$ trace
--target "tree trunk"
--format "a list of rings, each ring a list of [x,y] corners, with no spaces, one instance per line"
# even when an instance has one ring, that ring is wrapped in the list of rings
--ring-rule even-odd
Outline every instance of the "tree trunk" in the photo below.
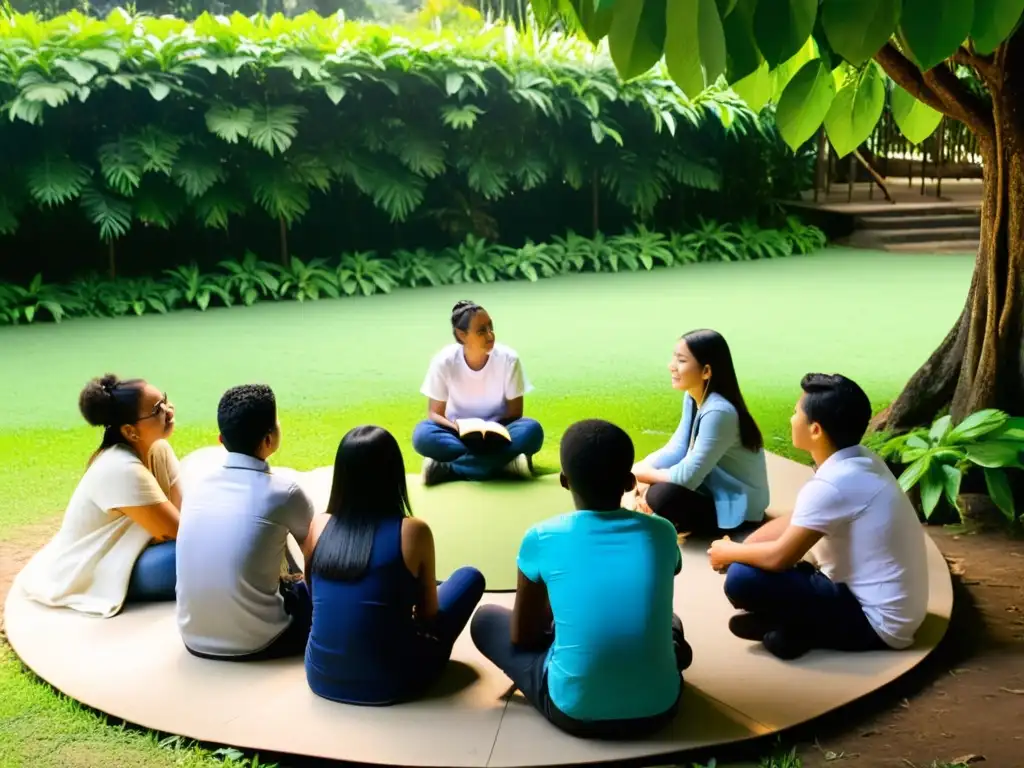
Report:
[[[1022,45],[1012,45],[1016,51],[1007,51],[1004,82],[992,87],[994,135],[979,138],[984,167],[980,244],[966,305],[954,327],[889,408],[875,419],[874,427],[898,432],[930,423],[948,407],[955,423],[981,408],[999,408],[1013,415],[1024,415],[1024,351],[1022,347],[1024,319],[1024,89],[1016,79]],[[927,287],[927,274],[921,274],[921,289]]]

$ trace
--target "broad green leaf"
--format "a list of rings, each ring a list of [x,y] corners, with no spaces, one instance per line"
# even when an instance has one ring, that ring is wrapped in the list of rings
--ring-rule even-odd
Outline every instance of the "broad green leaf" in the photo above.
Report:
[[[931,457],[926,455],[916,460],[905,469],[898,479],[900,485],[904,492],[909,492],[925,474],[928,470],[931,464]]]
[[[872,57],[886,44],[896,29],[902,8],[902,0],[822,0],[822,23],[829,43],[833,50],[854,66],[859,66]]]
[[[239,139],[248,136],[254,120],[254,113],[252,109],[236,107],[231,105],[218,104],[213,106],[206,112],[205,119],[208,130],[227,142],[233,144],[238,143]]]
[[[836,95],[835,84],[830,72],[822,60],[817,59],[804,65],[788,84],[779,102],[776,114],[777,127],[784,141],[795,151],[811,138],[822,124]]]
[[[87,167],[76,162],[66,156],[46,155],[30,167],[26,174],[29,191],[33,199],[39,204],[49,207],[63,204],[79,196],[83,188],[89,179],[89,171]]]
[[[92,187],[87,187],[82,193],[80,202],[90,221],[99,228],[100,238],[107,243],[127,234],[131,226],[132,218],[132,210],[130,204],[126,201],[104,193]]]
[[[929,431],[929,439],[933,444],[939,444],[951,429],[951,415],[945,415],[935,421]]]
[[[1004,469],[985,468],[984,473],[987,489],[991,499],[1011,523],[1016,519],[1015,506],[1012,489]]]
[[[161,82],[155,82],[147,86],[151,96],[156,101],[162,101],[170,92],[170,86]]]
[[[296,125],[300,117],[305,114],[305,108],[289,105],[274,107],[263,107],[253,111],[253,119],[248,132],[248,139],[253,146],[266,152],[272,156],[276,153],[283,153],[290,147],[298,132]]]
[[[461,89],[465,79],[461,73],[455,72],[451,72],[446,75],[446,84],[445,86],[446,94],[450,96],[458,93]]]
[[[721,20],[715,0],[670,0],[667,6],[665,49],[665,63],[670,76],[690,99],[694,99],[726,71],[726,42]]]
[[[818,8],[818,0],[758,0],[754,16],[754,30],[759,49],[764,57],[773,68],[795,55],[807,41],[813,30]]]
[[[338,105],[345,96],[347,92],[343,86],[330,83],[324,86],[326,94],[334,105]]]
[[[612,59],[619,73],[624,80],[632,79],[650,70],[662,57],[666,34],[666,0],[616,0],[614,16],[609,31],[609,48]]]
[[[965,454],[970,461],[979,466],[990,468],[1022,468],[1021,461],[1022,446],[1017,441],[998,441],[994,440],[969,445],[965,447]]]
[[[723,18],[723,29],[725,37],[727,52],[726,78],[729,83],[734,84],[757,72],[764,60],[757,45],[753,27],[753,21],[757,0],[739,0],[731,13]]]
[[[118,53],[112,50],[106,49],[89,49],[75,53],[78,58],[101,64],[111,71],[116,70],[120,63],[120,57]]]
[[[738,0],[716,0],[717,5],[720,17],[724,20],[732,13],[738,2]]]
[[[950,464],[942,463],[939,465],[943,475],[944,492],[947,500],[953,508],[959,508],[959,496],[962,477],[962,472],[955,466]]]
[[[616,3],[608,0],[571,0],[571,4],[575,12],[584,33],[588,40],[595,45],[609,34],[614,14]]]
[[[773,80],[767,62],[762,61],[761,65],[751,74],[731,85],[732,90],[757,114],[771,101],[773,93]]]
[[[992,436],[1000,439],[1022,441],[1022,447],[1024,447],[1024,417],[1009,417],[999,430],[992,433]]]
[[[771,76],[773,83],[773,100],[778,101],[792,77],[809,61],[819,58],[817,46],[813,38],[809,37],[806,42],[793,57],[771,71]]]
[[[97,67],[85,61],[74,59],[57,59],[54,63],[55,66],[65,71],[79,85],[84,85],[94,78],[98,73]]]
[[[881,70],[875,62],[870,61],[856,79],[846,84],[837,94],[825,119],[825,125],[828,137],[838,157],[842,158],[854,151],[870,136],[882,113],[885,102],[885,84]]]
[[[900,86],[894,83],[890,99],[893,117],[903,136],[913,144],[918,145],[934,133],[943,118],[942,114],[916,98]]]
[[[1008,418],[1007,413],[994,409],[983,409],[968,416],[951,430],[947,438],[947,442],[955,443],[974,439],[994,431],[1004,425]]]
[[[984,55],[992,53],[1001,43],[1005,41],[1018,24],[1024,11],[1024,0],[974,0],[974,15],[971,27],[971,36],[977,52]]]
[[[932,462],[927,471],[922,477],[920,483],[920,495],[922,510],[926,519],[930,519],[944,491],[945,485],[945,475],[938,465]]]
[[[913,59],[922,71],[930,70],[952,55],[969,36],[973,20],[975,0],[905,0],[899,29],[906,46]]]

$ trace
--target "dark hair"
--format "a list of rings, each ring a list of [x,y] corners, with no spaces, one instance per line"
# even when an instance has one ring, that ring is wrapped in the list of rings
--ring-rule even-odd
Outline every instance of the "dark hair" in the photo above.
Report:
[[[711,366],[712,372],[706,394],[717,393],[731,403],[738,413],[741,444],[749,451],[758,451],[764,447],[763,437],[743,398],[729,347],[724,337],[714,330],[700,329],[686,333],[681,337],[700,366]]]
[[[225,392],[218,405],[217,421],[223,444],[229,452],[255,456],[262,441],[275,430],[277,423],[276,401],[274,393],[269,386],[258,384],[251,384],[233,387]]]
[[[326,510],[330,518],[315,546],[309,568],[310,572],[326,579],[345,581],[358,580],[368,568],[372,552],[376,527],[381,520],[411,516],[404,462],[400,447],[391,433],[379,426],[360,426],[349,431],[341,440],[336,454],[330,499]]]
[[[121,431],[122,426],[135,423],[140,417],[140,403],[145,381],[141,379],[120,380],[116,375],[108,373],[101,377],[94,378],[87,383],[79,395],[79,409],[86,422],[93,426],[103,426],[104,430],[100,445],[90,459],[90,463],[99,453],[117,444],[128,444]]]
[[[589,507],[600,511],[619,507],[635,458],[635,450],[632,440],[623,429],[607,421],[589,418],[572,424],[563,435],[560,446],[560,459],[562,472],[566,476],[571,490]]]
[[[457,331],[468,332],[472,319],[483,307],[470,300],[461,300],[454,305],[451,315],[451,321],[453,336],[460,343],[462,343],[458,336]]]
[[[868,396],[860,386],[847,377],[837,374],[808,373],[801,381],[801,387],[805,394],[801,407],[810,422],[819,424],[838,451],[859,444],[867,430],[872,414],[872,408]]]

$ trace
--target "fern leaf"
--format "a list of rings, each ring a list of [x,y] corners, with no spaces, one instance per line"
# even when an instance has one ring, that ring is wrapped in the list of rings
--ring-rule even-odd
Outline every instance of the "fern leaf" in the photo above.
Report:
[[[469,161],[466,169],[467,179],[470,188],[480,193],[487,199],[492,200],[501,198],[507,193],[508,181],[508,174],[491,158],[484,155],[480,155]]]
[[[442,120],[446,126],[459,130],[468,129],[472,128],[475,124],[478,116],[484,114],[485,111],[474,105],[466,105],[458,106],[446,104],[441,107],[441,112]]]
[[[216,160],[207,157],[200,153],[194,152],[182,156],[175,162],[172,175],[176,183],[187,193],[190,198],[200,198],[217,183],[225,180],[225,173],[221,166]]]
[[[156,177],[151,184],[148,180],[138,192],[134,199],[134,217],[144,224],[169,230],[177,221],[186,204],[181,191]]]
[[[279,173],[271,174],[258,174],[251,180],[254,199],[274,218],[283,218],[289,226],[304,215],[310,207],[308,189],[304,184],[298,183],[290,178]]]
[[[0,195],[0,235],[11,235],[16,232],[19,224],[14,207],[6,197]]]
[[[376,206],[387,213],[393,222],[404,221],[417,208],[421,205],[424,197],[425,180],[397,163],[390,167],[378,161],[371,165],[354,162],[348,164],[347,171],[358,188],[365,194],[371,197]]]
[[[224,187],[215,187],[207,190],[193,205],[198,218],[207,228],[227,230],[230,216],[243,214],[246,209],[244,202]]]
[[[254,113],[252,109],[223,104],[218,104],[213,106],[206,112],[205,119],[208,130],[229,144],[237,144],[240,138],[248,137],[254,120]]]
[[[101,239],[107,242],[125,236],[131,227],[132,215],[131,205],[126,201],[107,194],[91,186],[83,190],[81,196],[81,205],[90,221],[99,228]]]
[[[78,87],[75,83],[68,81],[52,81],[35,71],[28,71],[18,81],[17,86],[20,91],[20,97],[30,102],[44,103],[49,106],[55,108],[65,104],[71,96],[77,93]]]
[[[133,140],[143,155],[143,172],[157,172],[168,176],[172,173],[177,156],[183,143],[183,139],[154,126],[146,126]]]
[[[34,200],[47,207],[63,204],[78,197],[89,178],[89,170],[83,165],[75,162],[66,156],[48,155],[28,169],[27,176],[28,188]]]
[[[304,154],[290,159],[289,166],[290,176],[293,181],[302,185],[315,188],[322,192],[329,191],[333,174],[326,163],[318,155]]]
[[[97,154],[102,174],[110,186],[124,196],[131,196],[138,187],[142,176],[145,157],[137,144],[133,141],[121,138],[117,141],[108,143],[100,146]]]
[[[445,155],[445,145],[441,142],[408,132],[395,139],[393,150],[406,167],[415,173],[428,178],[435,178],[443,174],[446,168]]]
[[[272,156],[277,152],[284,153],[291,145],[298,132],[296,126],[300,117],[305,113],[306,109],[296,106],[286,105],[275,107],[264,107],[255,111],[248,133],[249,141],[253,146],[266,152]]]

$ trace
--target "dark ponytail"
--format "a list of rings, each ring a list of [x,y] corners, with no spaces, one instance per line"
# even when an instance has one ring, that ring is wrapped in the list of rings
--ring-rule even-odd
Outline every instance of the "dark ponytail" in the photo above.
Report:
[[[461,344],[457,331],[468,332],[472,319],[477,313],[483,309],[481,306],[470,300],[461,300],[455,304],[452,310],[451,317],[452,332],[455,340]]]
[[[86,422],[93,426],[102,426],[104,430],[101,443],[90,459],[90,463],[103,451],[117,444],[128,444],[121,431],[122,426],[134,423],[139,419],[139,406],[144,384],[142,379],[120,380],[116,375],[107,374],[91,380],[82,390],[79,397],[79,409]]]

